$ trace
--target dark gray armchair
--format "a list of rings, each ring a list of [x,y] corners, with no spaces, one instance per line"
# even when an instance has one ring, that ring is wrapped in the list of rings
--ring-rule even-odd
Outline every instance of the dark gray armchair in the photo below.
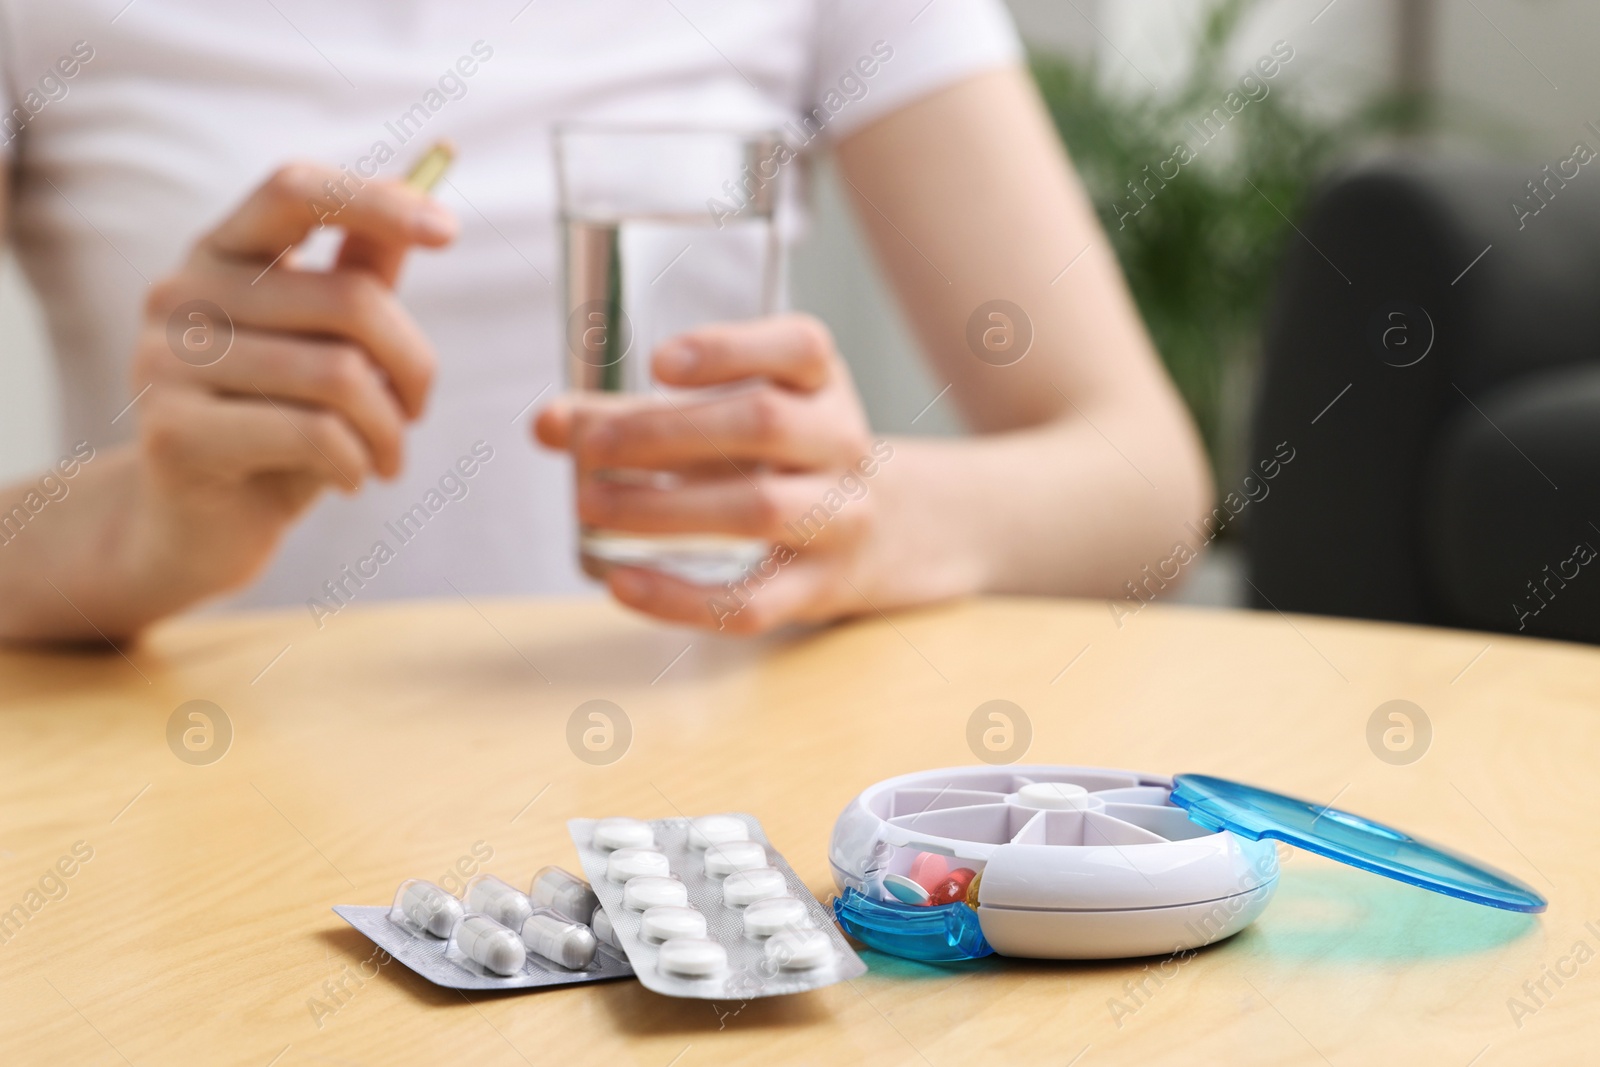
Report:
[[[1541,166],[1403,157],[1369,164],[1332,182],[1314,202],[1288,247],[1265,335],[1252,455],[1268,456],[1285,440],[1297,451],[1265,500],[1252,508],[1245,534],[1255,601],[1262,607],[1600,641],[1600,159],[1584,164],[1580,153]]]

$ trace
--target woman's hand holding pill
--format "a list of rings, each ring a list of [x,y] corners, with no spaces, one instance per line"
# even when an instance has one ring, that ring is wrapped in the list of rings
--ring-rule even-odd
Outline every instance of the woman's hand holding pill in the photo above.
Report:
[[[151,385],[140,411],[140,449],[148,487],[172,518],[232,521],[235,537],[253,543],[276,540],[276,535],[324,486],[354,493],[369,475],[394,476],[401,466],[403,427],[422,413],[435,361],[427,340],[391,291],[403,257],[410,245],[441,246],[453,239],[455,225],[446,208],[397,182],[370,182],[347,195],[336,214],[328,189],[347,179],[336,170],[298,163],[281,169],[194,248],[185,266],[152,287],[132,376],[134,389]],[[286,252],[323,224],[319,217],[344,228],[349,237],[332,271],[299,270]],[[183,328],[232,332],[231,346],[207,359],[188,359],[172,342],[174,312]],[[204,322],[208,309],[188,307],[203,300],[222,312],[229,322]]]
[[[84,472],[107,480],[94,515],[81,504],[75,511],[87,528],[66,534],[83,540],[99,572],[75,567],[65,591],[100,630],[119,636],[206,596],[242,585],[264,566],[287,528],[326,487],[353,494],[369,476],[390,477],[400,471],[405,425],[421,416],[434,372],[434,354],[427,340],[392,292],[403,258],[411,246],[440,247],[453,240],[456,223],[444,207],[397,181],[355,181],[332,168],[299,163],[281,168],[197,244],[182,267],[150,288],[131,372],[137,443],[110,452]],[[347,238],[332,270],[301,269],[292,249],[323,224],[343,227]],[[66,633],[83,622],[47,589]]]
[[[652,355],[654,377],[673,390],[744,384],[709,394],[630,402],[573,394],[551,403],[535,420],[538,441],[573,453],[578,472],[578,520],[599,528],[653,534],[707,533],[768,540],[775,548],[731,598],[725,589],[702,587],[652,570],[618,567],[607,577],[612,593],[626,605],[669,620],[743,633],[762,632],[788,622],[819,620],[870,609],[856,589],[869,589],[877,501],[867,487],[891,449],[885,441],[874,444],[855,386],[826,326],[808,315],[791,315],[704,327],[664,342]],[[669,479],[616,478],[616,470],[665,472]]]

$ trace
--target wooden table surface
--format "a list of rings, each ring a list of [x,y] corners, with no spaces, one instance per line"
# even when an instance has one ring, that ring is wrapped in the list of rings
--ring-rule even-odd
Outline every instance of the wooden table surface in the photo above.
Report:
[[[0,903],[0,1064],[633,1064],[649,1067],[784,1063],[967,1064],[1535,1064],[1595,1062],[1600,1031],[1600,788],[1600,650],[1558,643],[1310,618],[1152,607],[1118,624],[1103,603],[992,599],[858,622],[803,636],[746,643],[651,625],[599,601],[473,600],[344,610],[319,631],[302,611],[170,623],[125,657],[115,653],[0,653]],[[1301,854],[1287,855],[1277,897],[1255,927],[1184,962],[1044,963],[993,958],[957,966],[923,966],[864,951],[869,974],[813,993],[741,1004],[661,998],[628,981],[531,994],[463,996],[430,986],[398,965],[373,966],[373,947],[328,910],[335,903],[386,904],[403,877],[443,877],[458,861],[493,852],[485,868],[521,884],[544,863],[575,867],[568,817],[750,811],[818,896],[831,894],[825,848],[836,813],[861,788],[893,774],[977,762],[966,741],[969,716],[991,699],[1015,701],[1033,725],[1026,760],[1232,776],[1379,817],[1515,872],[1550,896],[1550,911],[1534,918],[1468,905]],[[609,766],[580,761],[566,741],[571,713],[589,699],[613,700],[632,722],[630,749]],[[1406,766],[1379,760],[1366,739],[1373,710],[1393,698],[1415,701],[1433,724],[1427,754]],[[220,706],[234,734],[220,761],[185,763],[167,741],[174,709],[197,698]]]

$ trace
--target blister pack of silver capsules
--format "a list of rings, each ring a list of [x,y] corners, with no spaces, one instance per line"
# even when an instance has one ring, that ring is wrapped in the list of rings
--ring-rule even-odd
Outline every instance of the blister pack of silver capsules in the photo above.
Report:
[[[600,902],[609,937],[624,950],[640,982],[653,991],[672,996],[721,1000],[744,1000],[802,992],[858,976],[867,970],[826,912],[766,838],[757,819],[744,813],[644,821],[630,818],[574,819],[567,824],[584,870]]]
[[[536,872],[527,894],[493,875],[479,874],[468,881],[459,898],[430,882],[412,878],[400,884],[391,907],[336,905],[333,911],[403,965],[435,985],[462,990],[510,990],[585,983],[633,976],[633,971],[621,950],[599,938],[589,925],[599,908],[591,887],[580,878],[552,865]]]

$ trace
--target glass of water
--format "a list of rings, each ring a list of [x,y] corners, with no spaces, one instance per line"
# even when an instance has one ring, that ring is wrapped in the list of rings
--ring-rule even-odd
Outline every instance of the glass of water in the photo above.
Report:
[[[680,403],[701,391],[671,389],[652,380],[649,357],[660,342],[702,324],[770,315],[780,310],[784,292],[785,246],[775,221],[784,164],[790,157],[777,132],[665,127],[582,126],[558,127],[554,144],[563,234],[565,293],[562,343],[571,391],[612,396],[617,404]],[[712,533],[652,535],[579,526],[579,557],[585,573],[601,578],[615,565],[645,566],[701,585],[737,580],[771,551],[767,542]],[[612,470],[598,476],[666,488],[680,483],[673,472]]]

